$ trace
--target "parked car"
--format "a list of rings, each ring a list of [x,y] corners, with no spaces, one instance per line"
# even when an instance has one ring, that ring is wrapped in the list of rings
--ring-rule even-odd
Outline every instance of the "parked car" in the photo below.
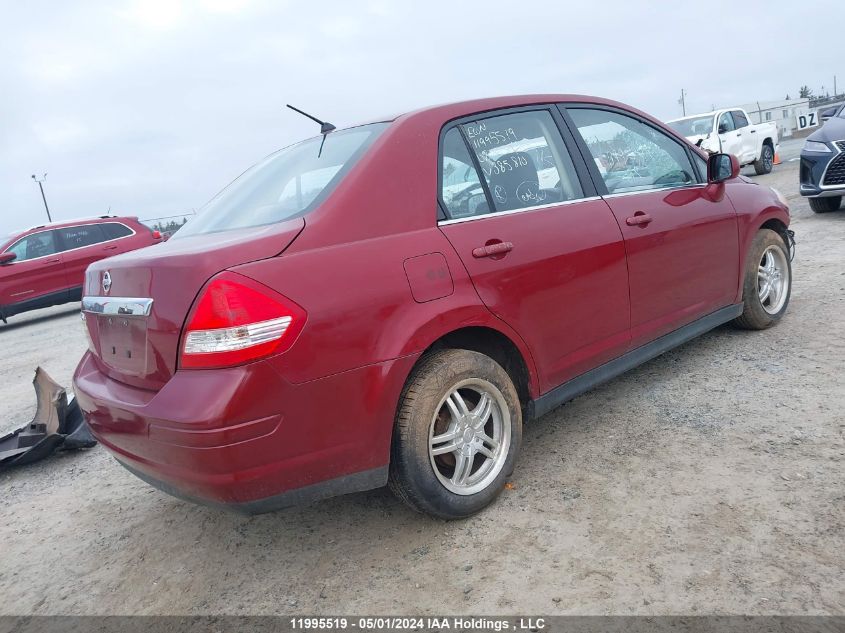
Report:
[[[329,132],[273,154],[240,176],[165,244],[91,265],[86,276],[83,307],[91,342],[74,375],[75,392],[94,434],[126,468],[153,485],[181,497],[251,513],[388,484],[411,508],[447,519],[467,516],[491,504],[515,469],[524,423],[601,383],[725,322],[757,330],[776,324],[788,307],[791,285],[788,209],[782,195],[739,176],[739,162],[725,153],[708,157],[650,116],[627,106],[598,98],[546,95],[486,99],[429,108],[380,122]]]
[[[845,106],[821,127],[807,137],[800,156],[799,178],[801,195],[808,198],[811,209],[817,213],[831,212],[840,208],[845,189]]]
[[[845,104],[841,104],[839,105],[833,106],[819,112],[819,117],[822,123],[826,123],[830,119],[837,116],[841,116],[845,110]]]
[[[134,250],[157,243],[161,238],[160,234],[143,225],[134,217],[101,216],[97,218],[45,224],[12,234],[0,246],[0,318],[5,323],[9,317],[27,311],[81,300],[85,270],[91,263],[118,254]]]
[[[752,125],[745,109],[723,109],[673,120],[666,122],[670,127],[703,149],[712,152],[722,152],[736,155],[742,166],[753,165],[758,175],[770,173],[773,167],[775,153],[778,146],[778,133],[776,124],[770,121]]]

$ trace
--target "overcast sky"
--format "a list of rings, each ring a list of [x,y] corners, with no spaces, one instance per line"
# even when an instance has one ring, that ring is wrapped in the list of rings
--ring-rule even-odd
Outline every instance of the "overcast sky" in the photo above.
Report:
[[[834,73],[845,86],[841,25],[845,22],[845,3],[831,2],[831,7],[788,0],[757,2],[537,2],[527,0],[368,2],[249,0],[173,0],[75,2],[1,0],[0,9],[0,229],[4,233],[45,220],[40,193],[29,175],[47,172],[46,193],[55,220],[112,212],[150,218],[182,213],[198,207],[253,162],[277,148],[317,132],[315,125],[283,108],[288,101],[340,126],[425,105],[476,97],[547,92],[596,94],[627,102],[662,118],[680,117],[679,92],[685,87],[689,113],[740,103],[796,96],[801,84],[831,92]]]

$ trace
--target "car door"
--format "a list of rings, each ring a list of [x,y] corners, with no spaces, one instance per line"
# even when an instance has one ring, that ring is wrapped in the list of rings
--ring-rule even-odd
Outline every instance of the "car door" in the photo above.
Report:
[[[737,154],[741,164],[746,164],[752,162],[757,158],[756,151],[756,141],[755,137],[756,131],[750,126],[747,118],[741,110],[733,110],[731,114],[735,129],[736,137],[739,141],[740,149],[741,154]]]
[[[463,262],[482,301],[497,316],[519,333],[529,348],[537,366],[541,391],[546,391],[624,352],[629,342],[629,303],[624,246],[621,232],[607,204],[597,196],[582,162],[577,169],[558,127],[559,113],[544,108],[502,112],[453,123],[441,136],[441,203],[446,215],[439,225]]]
[[[739,279],[738,220],[732,205],[726,196],[714,197],[706,184],[705,161],[690,149],[651,122],[615,108],[572,104],[565,111],[586,157],[611,157],[606,169],[594,176],[624,235],[629,273],[632,346],[641,345],[734,302]]]
[[[94,262],[117,253],[117,246],[113,243],[103,243],[107,238],[99,224],[80,224],[56,229],[59,246],[63,254],[68,281],[72,293],[80,290],[83,284],[85,271],[90,264]]]
[[[722,152],[735,155],[742,162],[743,149],[742,144],[741,133],[736,132],[734,121],[730,112],[724,112],[719,117],[717,124],[717,129],[720,140],[721,148]]]
[[[41,300],[55,299],[62,301],[67,290],[67,284],[62,255],[58,253],[55,232],[51,230],[44,230],[24,236],[2,251],[16,253],[16,258],[9,263],[0,267],[0,305],[7,306],[24,303],[36,303]]]

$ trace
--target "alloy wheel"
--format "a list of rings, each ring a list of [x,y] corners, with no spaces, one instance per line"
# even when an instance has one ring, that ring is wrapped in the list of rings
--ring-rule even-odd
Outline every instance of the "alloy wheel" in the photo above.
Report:
[[[509,452],[511,432],[511,418],[504,396],[495,385],[481,379],[470,379],[459,382],[451,388],[440,402],[432,419],[429,432],[429,453],[432,466],[438,479],[448,491],[461,495],[472,495],[484,489],[501,473]]]

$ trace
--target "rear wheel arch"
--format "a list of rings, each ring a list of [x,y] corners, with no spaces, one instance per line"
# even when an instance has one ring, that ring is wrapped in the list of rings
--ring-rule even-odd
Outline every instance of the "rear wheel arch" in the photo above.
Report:
[[[499,364],[510,377],[517,391],[523,411],[537,394],[536,374],[532,372],[529,363],[531,359],[526,357],[520,348],[509,336],[498,330],[488,326],[477,325],[460,328],[444,334],[430,344],[423,352],[409,373],[406,382],[411,379],[418,366],[432,353],[444,349],[461,349],[478,352],[491,358]]]

